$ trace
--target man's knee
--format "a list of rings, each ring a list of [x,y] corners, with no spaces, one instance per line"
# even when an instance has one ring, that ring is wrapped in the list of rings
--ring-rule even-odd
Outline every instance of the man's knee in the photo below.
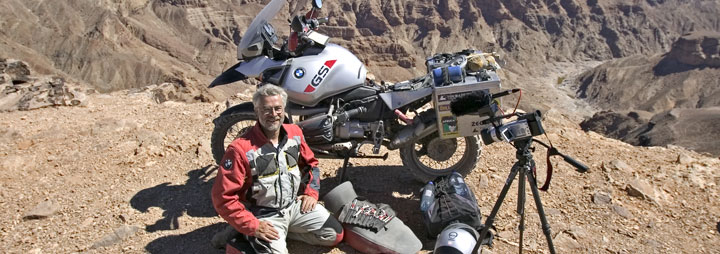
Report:
[[[336,238],[334,242],[329,246],[335,246],[341,242],[343,240],[344,236],[344,232],[342,229],[337,235],[336,233]]]
[[[321,230],[326,232],[324,233],[328,235],[328,237],[322,237],[326,239],[323,243],[323,245],[328,246],[334,246],[341,242],[344,236],[343,226],[333,217],[330,215],[323,225]]]

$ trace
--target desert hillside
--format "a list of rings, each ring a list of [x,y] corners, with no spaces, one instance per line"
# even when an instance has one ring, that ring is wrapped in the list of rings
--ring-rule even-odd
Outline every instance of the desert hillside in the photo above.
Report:
[[[330,17],[330,23],[321,30],[333,37],[332,41],[347,47],[361,57],[379,78],[394,81],[402,80],[423,73],[425,57],[441,52],[450,52],[468,48],[497,51],[507,55],[513,73],[535,77],[544,76],[551,63],[602,60],[639,54],[653,54],[665,52],[680,35],[693,30],[720,30],[720,5],[715,1],[692,0],[644,1],[515,1],[484,0],[438,1],[360,1],[325,1],[322,13]],[[170,82],[187,86],[204,87],[218,74],[236,62],[235,48],[248,24],[267,1],[249,0],[193,0],[183,1],[163,0],[101,1],[81,0],[77,1],[5,0],[0,3],[0,56],[26,61],[40,73],[61,75],[85,83],[102,92],[118,90]],[[297,14],[307,9],[308,1],[291,1],[291,7],[274,23],[279,33],[288,34],[286,20],[291,9]]]
[[[679,38],[667,52],[650,56],[639,54],[606,62],[599,66],[578,76],[578,97],[587,100],[605,110],[619,109],[644,111],[652,113],[657,113],[676,108],[706,108],[720,106],[720,32],[704,31],[697,31],[685,35]]]
[[[679,145],[698,151],[720,155],[720,145],[712,140],[720,136],[720,129],[717,125],[720,106],[720,32],[699,31],[684,35],[675,42],[669,52],[652,56],[637,55],[609,61],[582,74],[577,79],[577,89],[578,97],[603,110],[581,124],[584,129],[600,132],[635,145],[660,146],[671,144]]]

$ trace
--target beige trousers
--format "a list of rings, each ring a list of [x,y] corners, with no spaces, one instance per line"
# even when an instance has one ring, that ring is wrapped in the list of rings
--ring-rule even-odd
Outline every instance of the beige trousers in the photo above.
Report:
[[[288,253],[286,242],[286,238],[297,240],[313,245],[330,246],[334,245],[339,233],[336,228],[340,225],[321,204],[317,204],[313,210],[307,213],[301,213],[301,201],[296,201],[290,206],[280,211],[280,213],[270,217],[262,218],[259,220],[270,222],[279,233],[280,238],[270,242],[271,253],[277,253],[284,254]],[[258,249],[260,253],[265,252]]]

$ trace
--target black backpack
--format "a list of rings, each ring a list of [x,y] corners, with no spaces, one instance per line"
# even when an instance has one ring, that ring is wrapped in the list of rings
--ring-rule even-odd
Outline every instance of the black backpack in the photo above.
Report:
[[[457,222],[463,223],[475,229],[479,232],[484,228],[481,219],[481,214],[475,196],[470,188],[464,182],[460,174],[454,173],[447,176],[441,176],[435,179],[435,189],[434,193],[435,198],[428,209],[423,214],[425,224],[430,237],[435,238],[444,228],[452,223]],[[456,188],[461,188],[459,194]],[[451,183],[452,178],[455,182]]]

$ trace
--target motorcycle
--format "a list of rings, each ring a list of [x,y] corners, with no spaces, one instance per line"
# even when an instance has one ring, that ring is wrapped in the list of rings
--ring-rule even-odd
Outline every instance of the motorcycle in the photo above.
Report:
[[[382,146],[390,150],[398,149],[403,164],[416,179],[424,183],[439,176],[457,172],[465,176],[475,168],[481,151],[481,144],[476,136],[442,139],[438,133],[437,117],[433,108],[425,106],[432,102],[433,76],[427,75],[390,85],[378,84],[366,78],[368,72],[365,66],[353,53],[338,45],[328,42],[329,37],[318,32],[318,27],[328,22],[328,18],[318,18],[318,12],[322,7],[322,0],[314,0],[310,11],[303,15],[296,15],[290,22],[290,37],[278,47],[278,36],[270,22],[286,4],[287,0],[271,0],[254,19],[238,44],[237,56],[240,62],[228,69],[215,79],[209,87],[213,87],[251,78],[260,79],[261,85],[273,84],[284,88],[288,95],[285,123],[296,123],[303,131],[307,143],[318,158],[340,158],[345,160],[339,176],[344,180],[349,158],[387,158],[387,153],[383,156],[378,155]],[[255,124],[256,119],[252,102],[245,102],[228,108],[215,119],[211,140],[212,152],[215,160],[219,163],[228,145]],[[359,150],[363,145],[371,145],[373,155],[365,154]],[[411,111],[415,117],[407,117]]]

